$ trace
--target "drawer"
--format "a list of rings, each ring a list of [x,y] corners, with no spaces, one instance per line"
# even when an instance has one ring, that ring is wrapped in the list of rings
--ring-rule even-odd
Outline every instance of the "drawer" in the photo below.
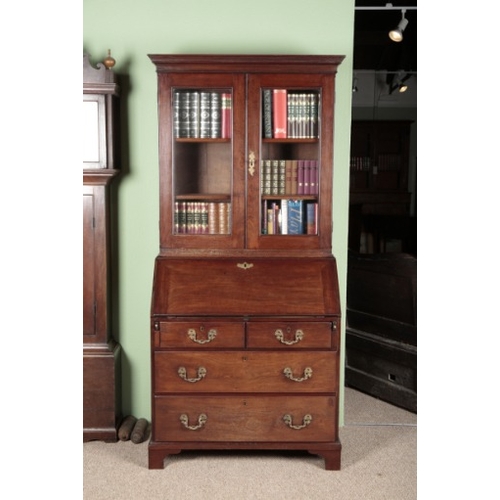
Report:
[[[330,442],[337,439],[337,402],[334,396],[253,396],[163,396],[154,398],[153,441],[194,441],[198,442],[211,441],[252,442],[313,442]]]
[[[155,348],[199,348],[203,349],[210,348],[243,348],[245,339],[244,335],[245,329],[243,322],[210,322],[191,321],[187,322],[159,322],[159,331],[155,331]]]
[[[318,392],[338,392],[337,374],[338,360],[337,353],[332,351],[290,352],[235,351],[231,352],[208,352],[156,351],[154,355],[154,393],[224,392],[228,393],[243,392],[303,392],[307,393]]]
[[[247,326],[247,347],[252,348],[328,348],[337,347],[337,322],[284,322],[249,322]]]

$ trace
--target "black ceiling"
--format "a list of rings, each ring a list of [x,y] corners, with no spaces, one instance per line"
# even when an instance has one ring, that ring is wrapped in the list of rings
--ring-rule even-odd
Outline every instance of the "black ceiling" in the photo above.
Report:
[[[353,64],[355,70],[383,70],[394,72],[401,70],[413,72],[417,72],[417,10],[407,10],[405,16],[409,22],[403,34],[403,40],[398,43],[391,40],[388,36],[389,30],[396,27],[401,19],[401,10],[355,10],[354,51]],[[382,0],[355,0],[355,7],[372,6],[383,7],[387,3]],[[416,0],[393,0],[391,4],[395,7],[408,7],[417,5]]]

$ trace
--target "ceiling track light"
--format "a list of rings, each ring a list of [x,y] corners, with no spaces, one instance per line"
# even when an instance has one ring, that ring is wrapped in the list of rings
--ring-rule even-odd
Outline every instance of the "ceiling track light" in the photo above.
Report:
[[[401,11],[402,17],[397,27],[389,32],[389,38],[395,42],[401,42],[403,39],[403,33],[408,24],[408,20],[405,17],[406,9],[402,9]]]
[[[353,80],[352,91],[353,93],[358,92],[357,81],[358,83],[358,78],[356,77],[355,76]]]
[[[389,89],[389,96],[397,89],[399,93],[403,93],[407,91],[409,86],[406,82],[412,75],[411,73],[407,73],[405,76],[403,71],[399,71],[396,75],[392,75],[392,78],[390,78]]]

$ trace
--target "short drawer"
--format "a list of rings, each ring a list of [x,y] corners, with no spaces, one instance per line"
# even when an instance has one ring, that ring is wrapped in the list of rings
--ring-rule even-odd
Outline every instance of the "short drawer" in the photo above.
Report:
[[[332,396],[249,396],[166,396],[156,397],[154,401],[153,440],[158,441],[202,442],[207,441],[255,442],[329,442],[337,439],[337,399]]]
[[[249,322],[247,326],[247,347],[252,348],[305,348],[309,349],[314,348],[336,348],[338,335],[337,334],[337,322]]]
[[[338,392],[337,375],[338,364],[337,353],[332,351],[292,352],[235,351],[231,352],[209,352],[157,351],[154,355],[154,393],[224,392],[228,393],[241,392],[307,392]]]
[[[243,348],[245,340],[244,332],[245,332],[244,322],[208,322],[190,321],[188,322],[159,322],[158,328],[155,339],[155,348]]]

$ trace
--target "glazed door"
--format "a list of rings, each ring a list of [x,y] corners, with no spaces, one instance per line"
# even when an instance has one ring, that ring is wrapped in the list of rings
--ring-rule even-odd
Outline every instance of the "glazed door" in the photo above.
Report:
[[[244,201],[245,97],[243,75],[221,74],[168,73],[159,75],[160,210],[161,248],[188,249],[227,249],[244,247],[244,225],[245,209]]]
[[[247,210],[248,218],[248,247],[254,249],[277,249],[300,250],[330,248],[331,244],[333,129],[334,76],[318,74],[276,74],[262,75],[256,74],[249,76],[248,104]]]

